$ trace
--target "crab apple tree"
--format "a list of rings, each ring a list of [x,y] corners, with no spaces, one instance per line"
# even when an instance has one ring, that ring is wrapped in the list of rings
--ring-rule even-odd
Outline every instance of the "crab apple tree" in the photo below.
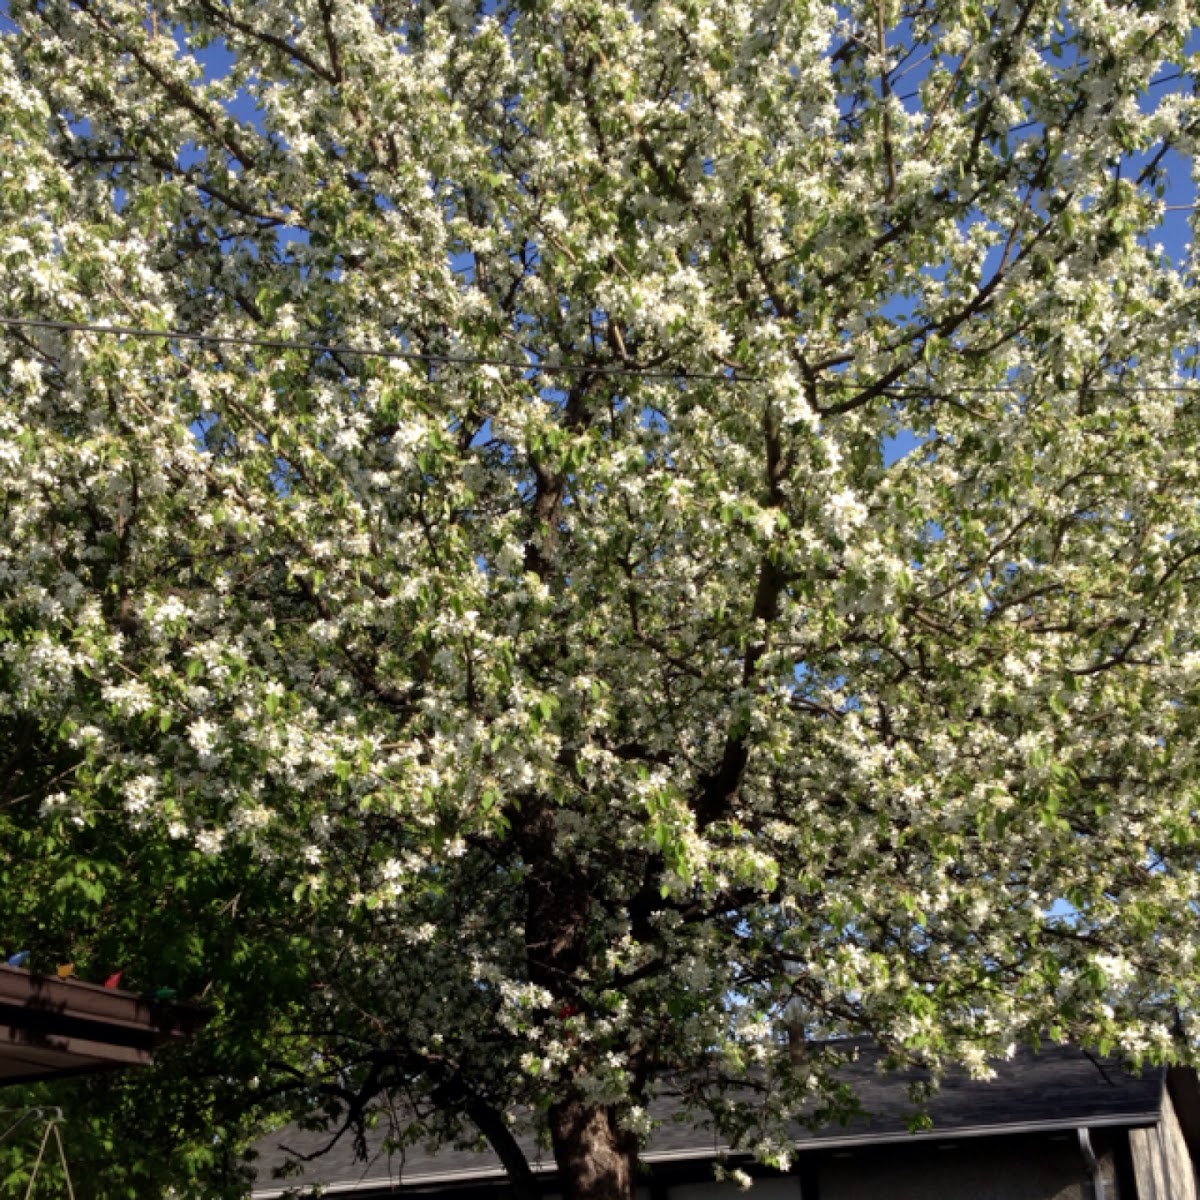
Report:
[[[408,1116],[394,1139],[490,1142],[524,1200],[542,1188],[517,1140],[530,1124],[548,1136],[568,1200],[629,1200],[654,1098],[667,1091],[766,1161],[786,1162],[789,1124],[846,1109],[835,1067],[844,1034],[868,1035],[895,1061],[987,1069],[1016,1042],[1049,1035],[1155,1062],[1187,1059],[1196,1046],[1200,740],[1200,396],[1194,379],[1197,296],[1184,212],[1199,132],[1195,6],[1182,0],[374,0],[9,0],[0,35],[0,502],[0,848],[7,878],[2,936],[96,976],[109,965],[215,1008],[207,1033],[145,1077],[180,1102],[137,1186],[205,1196],[243,1186],[236,1162],[213,1151],[285,1117],[316,1112],[350,1135],[402,1099]],[[110,1102],[96,1121],[136,1123],[136,1106]]]

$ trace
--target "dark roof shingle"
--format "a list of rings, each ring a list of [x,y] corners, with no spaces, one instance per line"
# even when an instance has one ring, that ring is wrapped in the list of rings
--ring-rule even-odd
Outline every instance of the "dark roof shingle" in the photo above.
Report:
[[[1114,1060],[1095,1058],[1072,1047],[1047,1045],[1038,1050],[1020,1047],[1010,1061],[995,1062],[996,1077],[988,1082],[972,1080],[962,1071],[949,1072],[926,1105],[931,1127],[918,1133],[909,1132],[916,1110],[908,1086],[923,1076],[912,1070],[880,1074],[878,1054],[866,1047],[838,1074],[857,1095],[864,1114],[847,1123],[794,1131],[797,1150],[901,1142],[922,1138],[943,1139],[1103,1125],[1136,1126],[1156,1123],[1161,1112],[1164,1082],[1160,1069],[1133,1076]],[[276,1195],[286,1186],[321,1183],[333,1194],[400,1183],[412,1188],[459,1181],[478,1182],[504,1175],[494,1153],[444,1147],[433,1151],[415,1145],[390,1158],[382,1152],[383,1130],[376,1131],[367,1163],[355,1160],[352,1139],[345,1137],[327,1153],[307,1164],[301,1175],[275,1183],[272,1173],[288,1159],[286,1150],[309,1155],[329,1141],[330,1135],[287,1128],[259,1143],[257,1197]],[[704,1124],[670,1120],[678,1105],[665,1098],[653,1106],[654,1115],[664,1120],[642,1153],[647,1163],[710,1158],[729,1148]],[[528,1136],[520,1141],[536,1170],[553,1170],[553,1157]]]

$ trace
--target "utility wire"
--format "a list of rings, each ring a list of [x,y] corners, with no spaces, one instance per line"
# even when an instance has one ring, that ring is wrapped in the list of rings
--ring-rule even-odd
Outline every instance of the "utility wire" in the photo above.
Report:
[[[323,343],[284,339],[213,334],[179,329],[156,330],[122,325],[81,323],[43,319],[0,317],[0,326],[123,336],[146,339],[158,338],[216,345],[239,346],[397,360],[436,366],[443,365],[493,366],[497,368],[544,374],[586,374],[672,380],[689,379],[730,383],[760,382],[762,377],[710,372],[694,372],[683,370],[642,369],[582,363],[562,363],[552,364],[484,356],[442,354],[427,352],[382,349],[344,344]]]
[[[548,364],[484,356],[454,355],[382,349],[346,344],[215,334],[175,329],[156,330],[141,327],[0,316],[0,327],[42,329],[63,332],[122,336],[143,339],[164,339],[219,345],[292,350],[315,354],[333,354],[416,362],[426,365],[490,366],[536,374],[572,373],[641,379],[696,380],[733,385],[766,381],[761,375],[634,368],[581,363]],[[1078,389],[1089,395],[1145,393],[1175,394],[1200,390],[1200,381],[1182,381],[1177,384],[1080,384]],[[954,394],[1024,394],[1030,389],[1011,384],[951,386],[947,389]],[[937,381],[930,388],[900,383],[885,385],[881,391],[890,396],[936,396]],[[834,376],[811,381],[820,388],[859,390],[874,386],[870,381],[858,381]]]

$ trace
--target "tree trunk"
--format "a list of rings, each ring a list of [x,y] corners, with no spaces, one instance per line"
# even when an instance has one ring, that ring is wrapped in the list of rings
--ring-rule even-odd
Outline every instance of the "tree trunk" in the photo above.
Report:
[[[573,1098],[551,1106],[549,1114],[550,1132],[564,1200],[634,1200],[637,1141],[635,1137],[618,1129],[610,1110]]]
[[[528,866],[525,876],[525,944],[530,981],[546,989],[557,1003],[577,1011],[576,981],[586,954],[586,937],[592,901],[588,874],[558,845],[556,815],[552,804],[543,797],[529,797],[515,816],[513,827],[522,858]],[[569,1090],[565,1098],[549,1107],[549,1126],[563,1200],[634,1200],[634,1182],[638,1145],[636,1137],[619,1129],[611,1109],[587,1101]]]

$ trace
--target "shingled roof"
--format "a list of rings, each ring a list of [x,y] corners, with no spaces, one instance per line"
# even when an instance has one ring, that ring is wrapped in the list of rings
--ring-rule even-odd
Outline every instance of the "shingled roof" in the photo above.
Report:
[[[849,1122],[811,1130],[797,1126],[795,1140],[797,1152],[892,1144],[1092,1128],[1148,1126],[1160,1120],[1164,1101],[1165,1073],[1159,1069],[1131,1075],[1115,1060],[1094,1057],[1074,1048],[1048,1045],[1037,1050],[1021,1047],[1010,1061],[996,1063],[996,1079],[985,1082],[971,1080],[964,1072],[950,1072],[927,1105],[931,1127],[916,1133],[909,1131],[914,1109],[908,1086],[921,1075],[913,1071],[880,1074],[878,1054],[866,1047],[839,1074],[858,1096],[864,1115]],[[275,1172],[294,1154],[309,1155],[327,1144],[330,1136],[290,1127],[260,1143],[255,1196],[265,1200],[297,1186],[322,1185],[328,1195],[375,1192],[392,1187],[406,1191],[483,1184],[504,1179],[503,1169],[493,1152],[444,1148],[433,1151],[415,1146],[390,1157],[382,1151],[383,1131],[377,1133],[366,1162],[356,1160],[350,1138],[345,1138],[285,1183],[275,1181]],[[648,1165],[710,1160],[730,1150],[709,1127],[665,1119],[641,1156]],[[523,1145],[535,1170],[552,1172],[553,1157],[527,1138]],[[670,1118],[670,1101],[657,1106],[655,1116]]]

